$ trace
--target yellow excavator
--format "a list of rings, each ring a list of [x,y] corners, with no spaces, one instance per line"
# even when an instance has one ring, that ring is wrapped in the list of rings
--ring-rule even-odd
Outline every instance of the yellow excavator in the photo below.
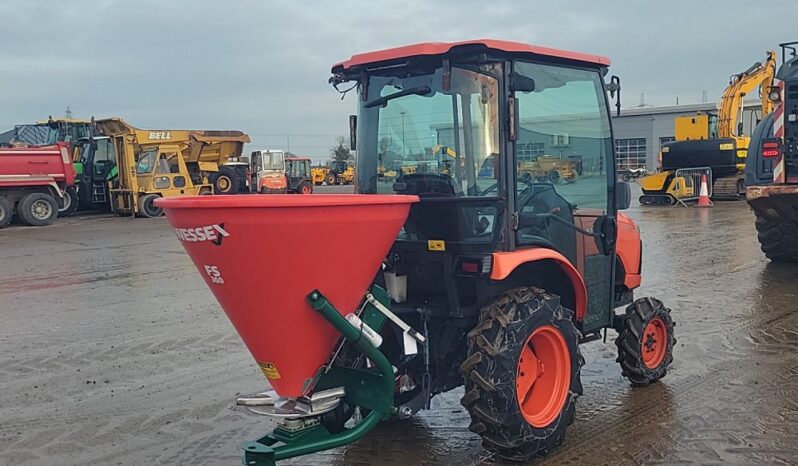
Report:
[[[643,191],[640,201],[641,205],[673,204],[683,197],[693,197],[695,192],[689,180],[675,175],[677,170],[704,167],[712,168],[713,200],[736,200],[745,198],[744,169],[750,138],[743,130],[744,97],[759,88],[761,101],[760,120],[773,111],[773,104],[768,97],[768,89],[772,86],[777,64],[775,51],[767,51],[765,61],[755,63],[744,72],[731,76],[729,84],[723,92],[717,114],[702,114],[675,118],[674,126],[675,141],[662,147],[661,172],[641,178],[639,183]]]

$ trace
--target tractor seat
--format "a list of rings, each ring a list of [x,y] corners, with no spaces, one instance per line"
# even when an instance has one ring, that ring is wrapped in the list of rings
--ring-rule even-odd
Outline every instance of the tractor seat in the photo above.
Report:
[[[452,197],[456,196],[454,180],[449,176],[438,174],[404,174],[397,179],[393,186],[394,191],[401,194],[418,195],[421,197]]]

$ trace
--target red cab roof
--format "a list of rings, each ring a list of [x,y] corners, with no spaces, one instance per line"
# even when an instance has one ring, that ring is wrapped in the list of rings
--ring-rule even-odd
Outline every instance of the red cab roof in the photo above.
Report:
[[[573,60],[610,66],[610,58],[602,56],[562,50],[510,41],[489,39],[474,40],[455,42],[427,42],[354,55],[348,60],[334,65],[333,70],[346,70],[356,66],[416,56],[433,55],[439,55],[447,53],[454,47],[466,45],[482,45],[490,49],[513,53],[527,53]]]

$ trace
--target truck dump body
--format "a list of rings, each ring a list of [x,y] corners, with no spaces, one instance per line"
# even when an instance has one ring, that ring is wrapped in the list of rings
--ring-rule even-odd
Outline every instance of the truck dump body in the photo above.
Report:
[[[188,163],[201,163],[208,162],[220,164],[226,162],[232,157],[238,157],[242,152],[244,144],[250,142],[249,136],[241,131],[209,130],[148,130],[136,128],[119,118],[111,118],[97,121],[97,125],[103,133],[109,136],[126,136],[130,142],[138,145],[177,144],[181,145],[183,158]]]
[[[76,172],[70,157],[68,143],[60,142],[55,145],[7,148],[0,149],[0,228],[7,226],[16,214],[23,223],[33,226],[47,225],[53,222],[61,211],[68,210],[73,199],[69,193],[74,191]]]
[[[54,182],[62,182],[69,186],[74,185],[75,171],[70,159],[68,151],[65,144],[59,144],[50,146],[32,147],[6,148],[0,149],[0,186],[19,186],[48,184]]]

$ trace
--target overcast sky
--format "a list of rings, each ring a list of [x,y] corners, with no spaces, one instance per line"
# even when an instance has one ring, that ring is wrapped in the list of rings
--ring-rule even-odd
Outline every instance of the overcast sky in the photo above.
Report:
[[[304,2],[272,1],[0,0],[0,104],[0,131],[52,115],[62,115],[69,105],[75,117],[121,116],[139,128],[240,129],[252,135],[253,147],[285,148],[289,133],[291,151],[319,159],[326,158],[335,136],[347,134],[347,115],[355,111],[352,95],[342,102],[327,82],[331,65],[356,53],[417,42],[491,38],[512,40],[610,56],[612,73],[622,77],[624,106],[637,106],[644,91],[646,104],[665,105],[699,103],[705,89],[711,102],[717,100],[729,76],[764,58],[765,49],[776,49],[779,42],[792,40],[798,3],[791,1],[757,3],[749,1],[514,1],[433,0]]]

